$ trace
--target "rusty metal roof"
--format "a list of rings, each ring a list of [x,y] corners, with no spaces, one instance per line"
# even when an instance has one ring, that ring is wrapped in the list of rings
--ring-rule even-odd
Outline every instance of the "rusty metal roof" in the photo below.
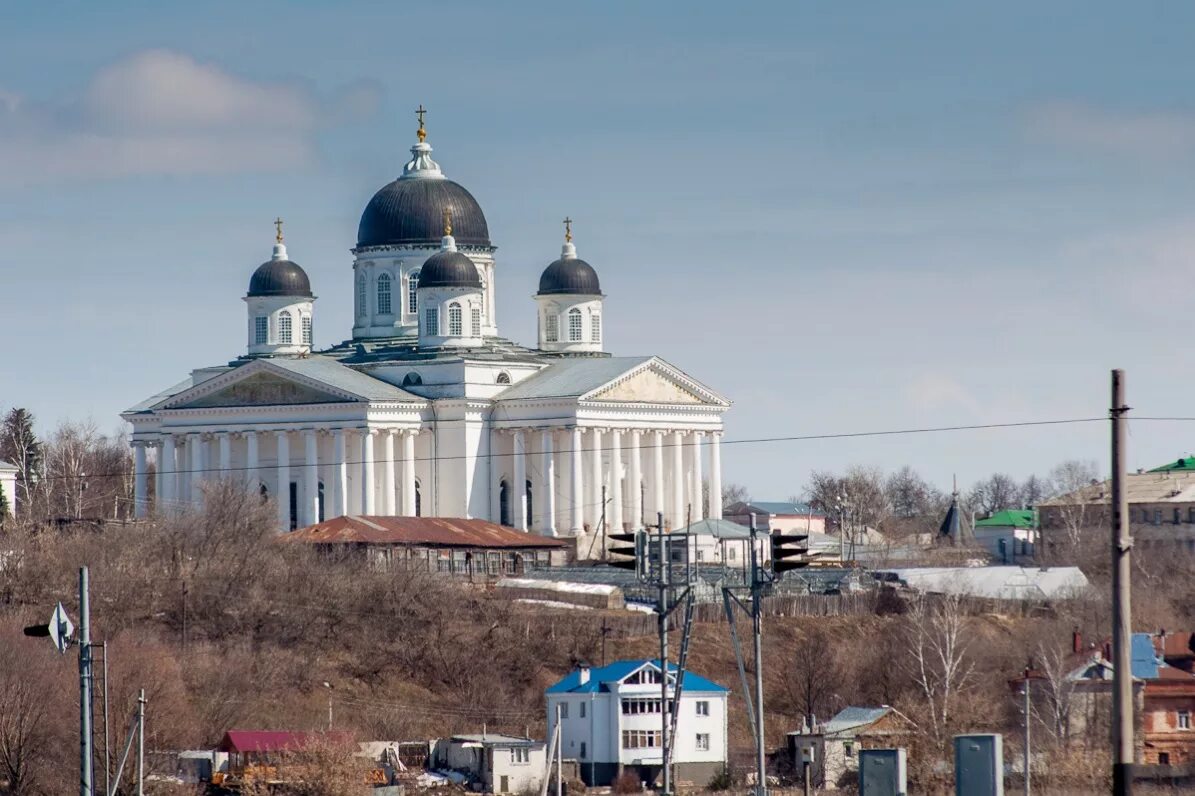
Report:
[[[479,549],[525,549],[562,548],[566,545],[559,540],[519,531],[484,520],[476,519],[433,517],[408,517],[345,515],[297,530],[283,537],[285,541],[319,544],[372,544]]]

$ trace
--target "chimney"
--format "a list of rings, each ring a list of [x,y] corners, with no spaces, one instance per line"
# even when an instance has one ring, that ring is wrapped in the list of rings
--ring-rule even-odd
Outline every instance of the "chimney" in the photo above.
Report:
[[[1072,634],[1072,651],[1075,653],[1081,653],[1083,648],[1082,645],[1082,637],[1078,627],[1074,627]]]
[[[579,674],[579,684],[584,685],[588,683],[590,679],[590,666],[586,663],[581,663],[578,670]]]

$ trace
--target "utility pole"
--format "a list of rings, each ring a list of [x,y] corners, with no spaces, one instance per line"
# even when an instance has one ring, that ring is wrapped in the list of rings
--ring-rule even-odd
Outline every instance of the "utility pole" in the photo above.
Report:
[[[562,796],[562,768],[563,758],[562,754],[563,736],[561,721],[561,703],[558,702],[556,708],[556,726],[557,730],[555,751],[556,755],[556,796]]]
[[[755,679],[755,703],[757,707],[757,719],[755,723],[757,762],[757,796],[766,796],[767,791],[764,722],[764,708],[761,632],[762,631],[761,600],[764,581],[762,575],[758,532],[755,515],[753,513],[750,518],[752,581],[751,586]]]
[[[669,761],[669,746],[670,712],[668,708],[668,622],[669,614],[668,597],[670,562],[669,557],[669,547],[664,532],[662,511],[657,518],[659,562],[658,578],[659,596],[658,613],[661,671],[661,724],[662,780],[661,796],[671,796],[671,775]]]
[[[95,646],[101,647],[103,652],[102,685],[102,699],[105,767],[105,785],[104,794],[111,793],[111,765],[109,719],[108,694],[108,652],[107,641]]]
[[[1110,410],[1112,438],[1111,444],[1112,466],[1112,515],[1113,661],[1114,698],[1113,704],[1113,796],[1129,796],[1133,790],[1134,734],[1134,711],[1132,701],[1131,653],[1131,611],[1130,590],[1132,541],[1129,534],[1128,505],[1124,482],[1127,471],[1127,414],[1129,410],[1125,398],[1125,376],[1123,370],[1115,369],[1112,373],[1112,404]]]
[[[92,729],[92,670],[89,599],[89,577],[88,568],[84,565],[79,572],[80,626],[79,659],[80,686],[80,796],[94,796]]]
[[[145,710],[146,702],[144,689],[139,690],[137,722],[138,726],[138,752],[137,775],[137,788],[136,792],[137,796],[144,796],[144,777],[145,769],[144,758]]]
[[[1030,683],[1030,670],[1027,666],[1024,673],[1024,731],[1024,796],[1031,796],[1031,706]]]

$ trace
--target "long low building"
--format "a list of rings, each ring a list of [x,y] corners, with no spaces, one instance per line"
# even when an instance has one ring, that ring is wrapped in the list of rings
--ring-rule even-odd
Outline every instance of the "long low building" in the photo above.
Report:
[[[374,566],[415,569],[459,575],[497,577],[521,575],[528,565],[559,566],[566,561],[566,544],[560,540],[521,532],[485,520],[457,518],[344,515],[298,530],[280,538],[287,543],[313,545],[327,553],[359,555]]]

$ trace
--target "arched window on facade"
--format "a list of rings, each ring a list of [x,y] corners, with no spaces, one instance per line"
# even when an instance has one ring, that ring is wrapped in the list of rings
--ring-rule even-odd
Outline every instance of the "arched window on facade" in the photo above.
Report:
[[[290,312],[283,311],[279,315],[279,343],[284,345],[291,344],[293,339],[292,332],[292,327],[293,321]]]
[[[317,522],[325,522],[325,486],[323,481],[318,481],[317,500]]]
[[[365,317],[367,313],[366,282],[364,273],[358,275],[357,282],[357,291],[356,295],[357,303],[357,313],[358,317]]]
[[[418,386],[422,384],[422,379],[419,373],[415,372],[409,372],[404,377],[402,384],[403,387],[414,386]]]
[[[482,319],[481,308],[477,306],[473,306],[471,309],[471,337],[481,337]]]
[[[461,305],[455,301],[449,304],[448,313],[448,334],[451,336],[463,336],[463,317]]]
[[[302,318],[302,336],[303,344],[311,347],[313,339],[312,324],[312,318],[308,315],[304,315]]]
[[[572,308],[568,314],[568,338],[570,342],[580,342],[582,339],[582,315],[579,308]]]
[[[600,343],[602,330],[601,327],[601,314],[598,312],[593,312],[591,318],[591,337],[593,343]]]
[[[511,378],[509,373],[504,371],[499,373],[496,379],[496,384],[511,384]]]
[[[499,504],[500,524],[507,527],[512,527],[510,508],[510,492],[507,480],[504,479],[500,481],[499,496]]]
[[[558,330],[558,315],[549,311],[545,316],[545,338],[546,342],[557,342],[559,337]]]
[[[392,313],[391,292],[391,279],[388,274],[383,273],[378,276],[377,283],[377,313],[383,315],[388,315]]]
[[[534,523],[533,508],[533,492],[531,480],[527,480],[525,484],[525,510],[527,527],[531,527]]]
[[[419,278],[419,271],[412,271],[408,277],[408,312],[412,314],[416,314],[418,310],[417,293]]]

